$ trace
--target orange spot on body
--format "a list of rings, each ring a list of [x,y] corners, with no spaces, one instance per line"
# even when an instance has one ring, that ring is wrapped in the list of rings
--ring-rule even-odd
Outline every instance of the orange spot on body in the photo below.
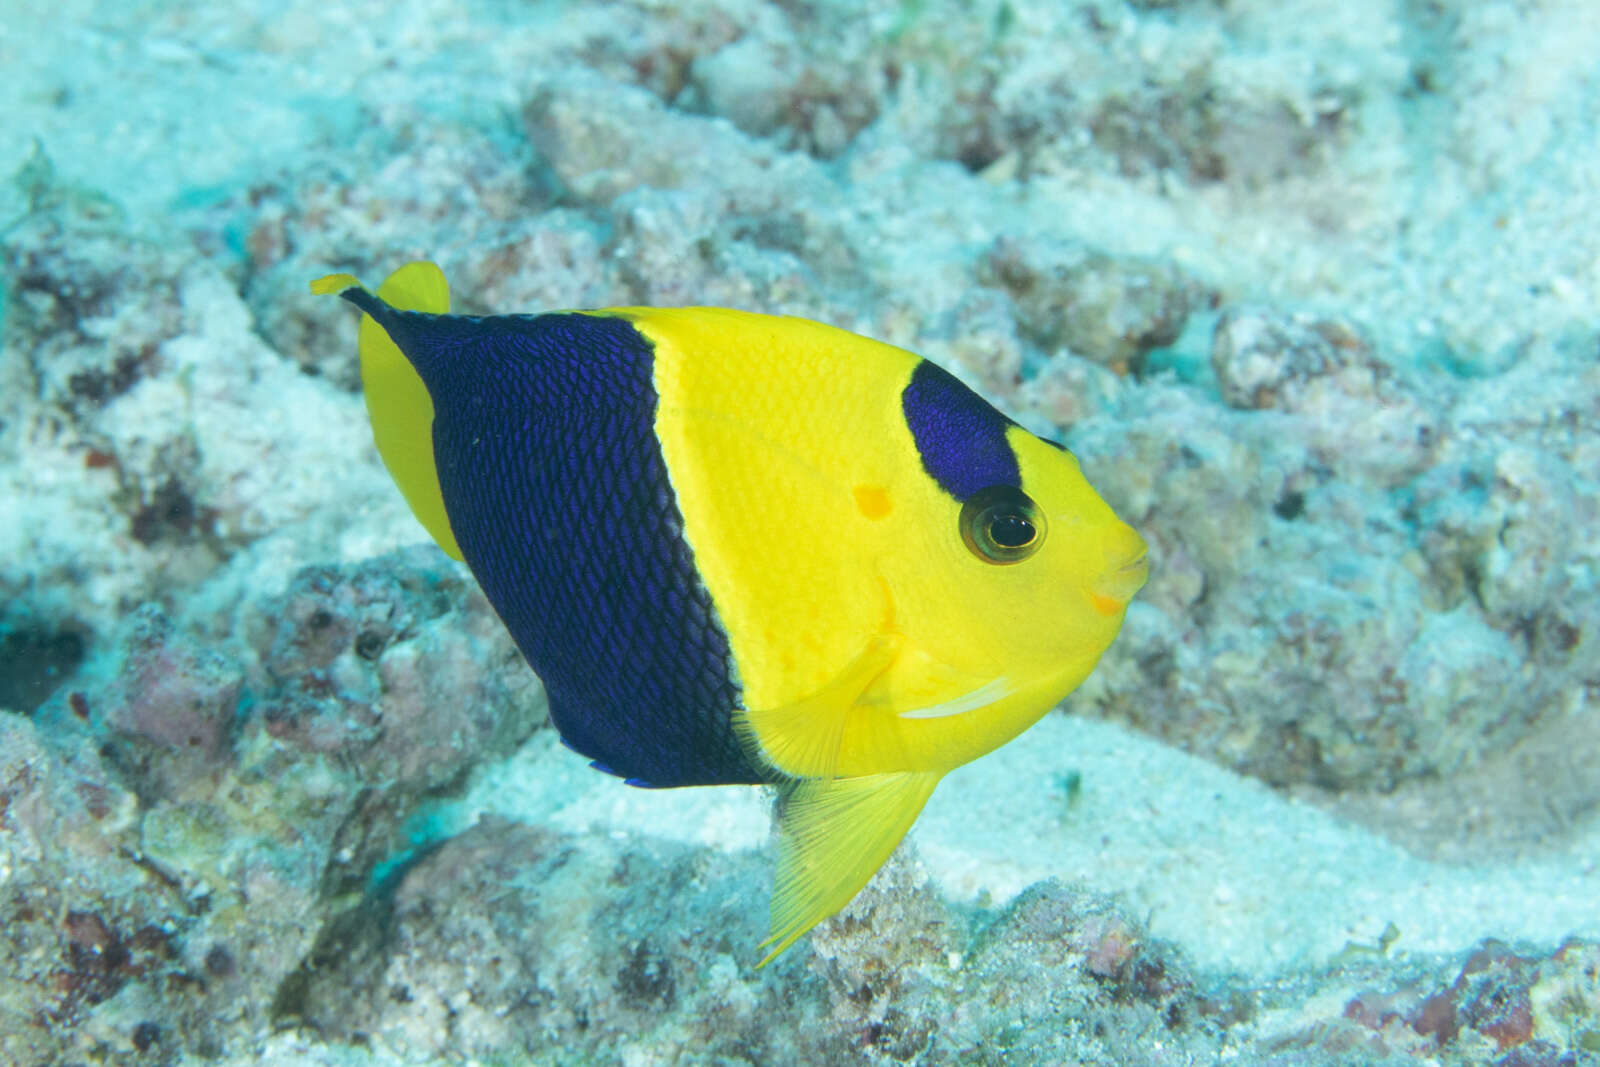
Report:
[[[1112,597],[1099,594],[1091,594],[1090,599],[1095,610],[1102,615],[1109,617],[1115,615],[1125,607],[1125,601]]]
[[[864,517],[875,520],[882,519],[888,516],[892,510],[892,503],[887,489],[881,486],[857,485],[852,490],[857,508]]]

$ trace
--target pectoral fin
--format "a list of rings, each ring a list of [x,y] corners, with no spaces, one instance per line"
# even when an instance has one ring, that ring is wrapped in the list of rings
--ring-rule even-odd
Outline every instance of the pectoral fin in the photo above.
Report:
[[[833,778],[845,728],[866,689],[897,659],[905,639],[896,633],[880,633],[871,638],[855,659],[821,689],[785,706],[742,711],[737,719],[765,760],[785,774],[798,778]]]
[[[919,814],[942,774],[937,772],[902,772],[849,778],[808,780],[793,784],[780,803],[779,858],[770,916],[771,934],[762,947],[773,946],[758,966],[764,966],[820,921],[844,906],[882,866]]]

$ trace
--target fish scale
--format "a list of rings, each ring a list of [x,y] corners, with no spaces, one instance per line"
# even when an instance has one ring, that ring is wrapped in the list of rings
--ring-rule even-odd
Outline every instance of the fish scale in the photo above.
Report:
[[[463,344],[457,323],[413,313],[406,323],[412,357],[435,402],[435,453],[457,458],[439,466],[440,485],[458,542],[490,600],[549,692],[552,716],[568,744],[621,777],[654,786],[772,781],[752,765],[726,722],[740,695],[729,674],[727,641],[706,598],[684,598],[676,592],[699,584],[652,428],[655,406],[649,345],[624,321],[581,315],[484,317],[470,323],[471,340]],[[572,624],[576,609],[588,619],[585,626]]]

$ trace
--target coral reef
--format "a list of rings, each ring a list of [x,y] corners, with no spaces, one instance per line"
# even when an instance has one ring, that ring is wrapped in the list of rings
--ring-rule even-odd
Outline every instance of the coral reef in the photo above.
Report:
[[[1473,950],[1449,982],[1421,981],[1388,991],[1363,991],[1348,1001],[1340,1018],[1321,1022],[1274,1043],[1280,1048],[1303,1046],[1383,1057],[1396,1053],[1425,1056],[1444,1050],[1498,1066],[1579,1064],[1600,1050],[1600,1032],[1594,1029],[1599,1000],[1600,945],[1574,941],[1545,956],[1520,955],[1493,939]]]
[[[1593,901],[1600,795],[1592,767],[1600,686],[1600,364],[1594,359],[1600,240],[1593,225],[1599,25],[1583,0],[1459,5],[1182,0],[917,0],[880,4],[622,0],[580,5],[128,4],[68,0],[10,11],[0,164],[0,453],[0,1059],[19,1064],[230,1062],[916,1062],[1584,1064],[1600,1056]],[[303,295],[307,278],[345,268],[371,279],[419,255],[442,262],[465,312],[704,302],[816,317],[928,354],[1079,456],[1094,484],[1151,542],[1154,571],[1119,640],[1069,707],[1104,733],[1044,728],[1019,743],[1034,775],[1000,758],[972,767],[961,820],[925,828],[851,907],[765,971],[749,971],[771,859],[733,831],[733,802],[706,798],[676,825],[552,750],[539,688],[464,573],[423,541],[369,444],[348,314]],[[1329,930],[1233,871],[1322,897],[1349,928]],[[1365,847],[1322,833],[1290,839],[1307,803],[1368,828]],[[1578,917],[1572,930],[1484,929],[1516,912]],[[1141,732],[1216,766],[1131,743],[1077,752],[1115,730]],[[1184,885],[1190,900],[1142,907],[1149,882]]]
[[[431,548],[342,568],[321,566],[302,571],[283,593],[249,603],[240,643],[216,646],[148,604],[133,614],[107,652],[29,718],[0,716],[9,737],[4,774],[5,922],[28,969],[6,973],[2,999],[27,1022],[12,1033],[18,1064],[155,1047],[215,1056],[272,1027],[275,1006],[292,996],[321,939],[349,913],[366,914],[365,899],[384,862],[422,844],[411,820],[427,797],[458,787],[473,764],[509,753],[543,723],[541,692],[475,587]]]
[[[1200,286],[1168,262],[1116,258],[1088,248],[1040,248],[1002,236],[995,243],[986,261],[981,262],[978,278],[1005,289],[1011,295],[1017,327],[1023,338],[1048,354],[1063,350],[1112,368],[1118,374],[1141,374],[1145,355],[1152,349],[1170,345],[1181,335],[1192,306],[1200,302]]]

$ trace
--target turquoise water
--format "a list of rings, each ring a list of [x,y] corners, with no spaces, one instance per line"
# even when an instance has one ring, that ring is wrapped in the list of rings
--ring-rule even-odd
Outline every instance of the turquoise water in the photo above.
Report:
[[[1596,359],[1597,18],[1586,3],[894,3],[87,4],[5,5],[0,24],[0,220],[0,732],[0,1058],[7,1062],[724,1063],[1588,1062],[1600,1047],[1596,685],[1600,363]],[[1027,428],[1067,442],[1102,495],[1150,541],[1153,575],[1096,673],[1063,707],[1006,748],[951,775],[882,875],[842,914],[757,973],[772,869],[771,799],[755,789],[638,791],[587,768],[549,729],[540,688],[465,572],[427,543],[372,449],[348,314],[305,291],[309,278],[349,269],[371,283],[418,256],[440,261],[465,312],[701,303],[808,316],[915,350],[954,371]]]

